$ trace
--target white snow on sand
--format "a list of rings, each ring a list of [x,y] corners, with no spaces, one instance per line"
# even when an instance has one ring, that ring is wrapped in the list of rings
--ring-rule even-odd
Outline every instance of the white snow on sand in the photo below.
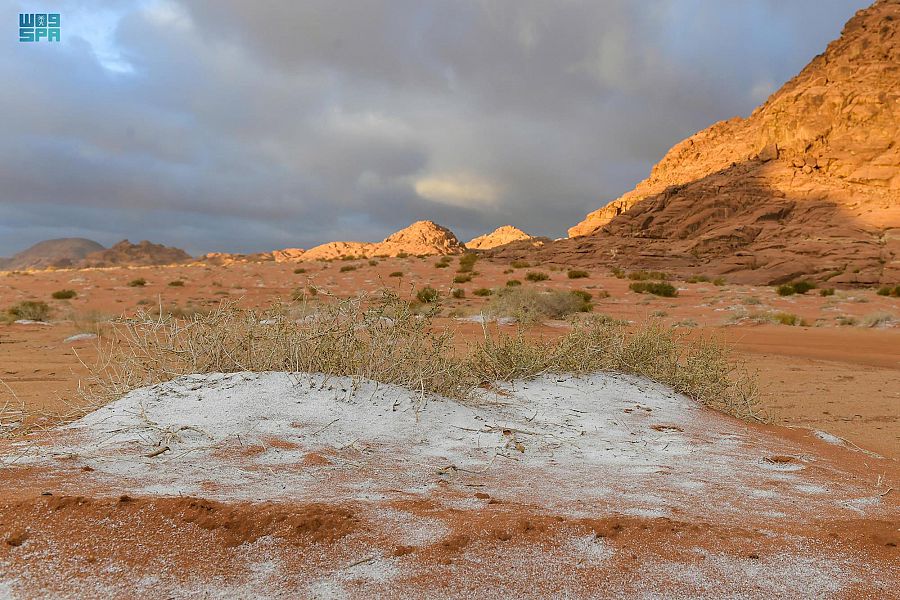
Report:
[[[479,484],[494,498],[535,504],[577,517],[603,511],[652,516],[680,514],[745,523],[750,516],[777,513],[803,520],[815,513],[816,506],[854,513],[880,510],[876,504],[863,506],[855,500],[872,492],[849,483],[822,492],[815,461],[790,442],[746,426],[645,379],[608,373],[584,377],[548,376],[501,386],[502,394],[488,393],[466,404],[443,398],[422,398],[411,391],[393,386],[318,375],[279,373],[189,375],[167,383],[137,390],[58,431],[54,446],[30,446],[31,454],[17,457],[17,465],[64,461],[94,468],[92,476],[133,493],[168,495],[193,494],[215,499],[276,500],[381,500],[402,494],[425,494],[441,483]],[[792,456],[789,463],[770,462],[772,456]]]

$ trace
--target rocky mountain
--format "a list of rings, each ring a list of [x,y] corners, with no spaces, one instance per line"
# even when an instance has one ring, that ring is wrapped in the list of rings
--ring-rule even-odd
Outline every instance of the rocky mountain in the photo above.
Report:
[[[834,283],[861,284],[900,282],[900,0],[881,0],[856,14],[845,26],[840,37],[748,117],[719,122],[674,146],[635,189],[596,211],[569,231],[571,239],[546,247],[557,259],[577,263],[611,262],[701,270],[748,283],[776,283],[803,275]]]
[[[185,262],[191,260],[190,255],[180,249],[152,243],[148,241],[142,241],[137,244],[132,244],[127,240],[123,240],[110,248],[88,254],[77,266],[82,267],[144,266],[173,264]]]
[[[492,232],[475,238],[465,244],[467,249],[482,250],[491,249],[514,242],[532,239],[532,236],[513,226],[509,225],[505,225],[496,229]]]
[[[106,249],[100,243],[84,238],[62,238],[42,241],[8,259],[0,259],[0,269],[11,270],[43,269],[50,268],[66,268],[75,266],[89,254]]]
[[[381,242],[374,243],[360,242],[330,242],[310,249],[303,253],[299,260],[332,260],[350,256],[363,258],[404,255],[441,255],[462,253],[465,248],[450,230],[431,221],[419,221],[389,236]]]

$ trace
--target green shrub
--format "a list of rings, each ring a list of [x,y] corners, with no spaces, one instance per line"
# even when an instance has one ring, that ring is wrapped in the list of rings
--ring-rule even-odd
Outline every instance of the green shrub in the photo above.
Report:
[[[368,263],[369,266],[376,266],[380,263],[378,261],[373,259],[374,260],[369,260]]]
[[[40,301],[22,301],[7,310],[8,315],[15,320],[19,320],[46,321],[49,317],[51,313],[51,309],[47,303]]]
[[[620,279],[624,279],[626,276],[626,274],[624,270],[618,267],[612,267],[611,272],[616,278]]]
[[[298,267],[300,268],[296,268],[293,270],[294,274],[303,274],[307,272],[307,270],[306,268]]]
[[[835,288],[822,288],[819,293],[821,297],[833,296],[835,293]]]
[[[425,304],[437,302],[439,298],[439,292],[434,288],[430,286],[425,286],[416,293],[416,297],[418,301]]]
[[[473,253],[466,253],[461,256],[459,260],[459,266],[457,270],[458,273],[468,273],[473,271],[475,263],[478,261],[478,255]]]
[[[517,269],[527,268],[531,267],[531,263],[527,261],[521,260],[515,260],[510,265],[512,268]]]
[[[666,297],[676,297],[678,293],[677,289],[672,285],[666,282],[651,282],[637,281],[630,284],[629,288],[636,293],[648,293],[659,296]]]
[[[511,279],[506,282],[506,287],[510,287],[521,286],[522,282],[520,280],[516,279]]]
[[[817,287],[814,283],[807,280],[800,280],[792,283],[794,290],[798,294],[805,294],[811,290]]]
[[[491,289],[485,288],[479,288],[473,291],[473,295],[480,297],[485,297],[490,296],[494,293]]]
[[[342,273],[346,272],[355,271],[358,267],[354,265],[345,265],[340,268],[340,272]]]
[[[568,270],[568,279],[574,279],[585,278],[589,277],[589,272],[582,270]]]
[[[685,281],[692,284],[698,283],[709,282],[710,280],[708,276],[702,275],[694,275]]]
[[[465,297],[465,290],[461,288],[454,288],[451,293],[451,296],[456,299],[461,299]]]
[[[396,271],[389,274],[389,277],[403,277],[404,273],[401,271]]]
[[[184,285],[184,281],[180,280],[173,280],[168,283],[168,286],[175,287],[183,287]]]
[[[534,282],[549,280],[550,278],[548,274],[543,272],[537,271],[530,271],[526,273],[525,279],[529,281]]]
[[[453,282],[458,284],[467,283],[471,281],[473,277],[471,273],[462,273],[454,276]]]
[[[777,287],[776,291],[779,296],[789,296],[797,293],[792,284],[782,284]]]
[[[146,279],[142,278],[138,278],[129,282],[128,285],[130,287],[144,287],[147,283]]]
[[[77,296],[77,292],[73,290],[69,289],[62,289],[52,293],[52,298],[59,300],[66,300],[74,298]]]
[[[438,268],[445,268],[449,267],[449,263],[443,260],[436,263],[435,262],[435,267]]]
[[[883,286],[878,289],[876,293],[881,296],[888,296],[890,295],[892,290],[890,286]]]
[[[725,279],[721,277],[718,277],[712,281],[713,285],[718,286],[723,286],[727,283]]]

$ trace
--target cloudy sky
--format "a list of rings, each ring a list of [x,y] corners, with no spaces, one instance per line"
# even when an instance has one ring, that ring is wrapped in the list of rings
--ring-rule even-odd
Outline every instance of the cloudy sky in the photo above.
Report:
[[[509,222],[536,234],[558,237],[589,212],[630,189],[675,142],[720,119],[747,114],[826,46],[866,0],[203,0],[0,1],[0,78],[0,255],[8,255],[46,238],[84,236],[108,245],[124,237],[173,244],[196,254],[209,251],[249,252],[315,244],[335,239],[375,241],[415,220],[428,218],[452,228],[463,240]],[[62,14],[62,43],[18,43],[18,12],[48,12]]]

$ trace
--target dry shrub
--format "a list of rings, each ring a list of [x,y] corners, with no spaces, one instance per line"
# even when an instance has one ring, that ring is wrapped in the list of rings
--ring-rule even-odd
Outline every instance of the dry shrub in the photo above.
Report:
[[[712,339],[687,340],[682,333],[657,321],[651,321],[635,328],[603,315],[573,323],[573,329],[556,343],[528,340],[520,332],[514,335],[491,335],[485,329],[485,340],[476,350],[469,364],[482,381],[504,380],[533,377],[545,373],[561,373],[584,374],[602,371],[619,372],[643,376],[667,385],[679,392],[714,409],[748,420],[766,420],[758,408],[758,392],[755,379],[743,365],[733,362],[725,345]]]
[[[584,292],[559,290],[541,291],[530,287],[520,286],[499,288],[491,301],[485,309],[486,314],[496,317],[514,317],[519,323],[529,324],[538,323],[548,319],[559,319],[578,312],[587,312],[593,307],[590,303],[590,295]]]
[[[93,369],[87,394],[101,399],[118,397],[132,389],[169,380],[185,374],[252,371],[257,372],[273,371],[306,372],[371,380],[400,385],[424,394],[432,393],[455,398],[465,398],[474,385],[453,351],[451,331],[432,331],[430,315],[418,316],[408,303],[386,293],[370,306],[363,297],[321,306],[306,317],[297,319],[295,310],[286,305],[277,305],[265,311],[242,309],[227,303],[208,314],[195,314],[186,319],[144,313],[116,322],[116,333],[100,343],[99,362]]]
[[[453,330],[433,327],[432,319],[440,308],[419,316],[409,303],[386,291],[376,298],[360,297],[318,306],[301,319],[305,306],[277,305],[265,311],[242,309],[226,302],[210,314],[181,319],[147,313],[117,321],[115,333],[101,340],[98,362],[84,392],[94,404],[114,399],[133,389],[193,373],[285,371],[319,373],[396,384],[416,391],[424,398],[431,394],[458,399],[471,399],[474,387],[496,381],[534,377],[546,373],[588,374],[603,370],[646,376],[711,407],[742,418],[762,420],[756,408],[756,388],[754,380],[741,365],[735,366],[722,343],[704,339],[689,341],[675,329],[654,321],[637,327],[600,315],[573,322],[573,329],[561,339],[549,340],[528,338],[523,329],[512,335],[491,333],[486,326],[483,340],[464,354],[456,353]]]

